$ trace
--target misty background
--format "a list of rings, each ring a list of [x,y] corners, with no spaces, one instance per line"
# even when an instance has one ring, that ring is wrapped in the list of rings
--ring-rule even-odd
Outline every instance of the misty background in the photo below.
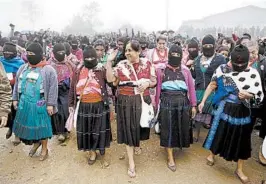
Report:
[[[36,31],[42,29],[48,29],[60,32],[64,32],[80,34],[84,34],[83,32],[90,34],[97,32],[104,32],[117,31],[126,27],[148,32],[166,29],[171,29],[175,31],[180,27],[183,22],[189,20],[202,19],[208,16],[249,5],[253,5],[266,8],[266,0],[206,0],[196,1],[198,0],[186,0],[182,1],[170,0],[153,1],[155,0],[98,0],[96,1],[90,0],[8,0],[0,0],[0,5],[1,9],[0,14],[0,29],[4,35],[9,33],[10,29],[9,24],[11,23],[15,25],[15,30],[20,31]],[[247,16],[250,16],[247,11]]]

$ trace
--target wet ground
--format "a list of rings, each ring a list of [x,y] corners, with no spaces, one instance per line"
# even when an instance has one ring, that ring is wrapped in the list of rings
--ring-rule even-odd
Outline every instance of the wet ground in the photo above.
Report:
[[[127,158],[124,160],[119,160],[119,156],[124,153],[125,147],[117,144],[114,140],[111,147],[107,152],[107,160],[111,161],[109,168],[103,168],[99,160],[92,166],[87,165],[86,153],[77,151],[75,135],[74,133],[66,146],[60,146],[54,137],[49,143],[49,157],[45,162],[40,162],[37,156],[32,158],[28,157],[30,147],[22,144],[16,147],[12,146],[11,140],[5,140],[5,134],[8,129],[0,129],[0,184],[97,184],[124,184],[128,183],[133,184],[210,184],[238,184],[241,182],[233,175],[236,164],[231,162],[227,162],[218,157],[215,166],[211,167],[206,165],[205,158],[209,153],[201,147],[208,130],[203,130],[199,143],[195,143],[189,149],[176,151],[177,172],[173,173],[166,166],[166,155],[164,149],[159,146],[159,137],[152,132],[151,139],[145,142],[141,145],[142,149],[142,155],[135,156],[137,175],[136,179],[130,179],[127,175]],[[260,184],[263,179],[266,179],[266,167],[261,166],[257,161],[258,148],[261,142],[254,132],[253,139],[253,157],[246,162],[244,170],[250,178],[253,184]],[[116,133],[114,130],[113,137],[116,138]]]

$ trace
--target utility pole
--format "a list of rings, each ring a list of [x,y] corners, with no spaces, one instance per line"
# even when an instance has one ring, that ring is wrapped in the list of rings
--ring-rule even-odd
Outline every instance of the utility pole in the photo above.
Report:
[[[168,14],[169,10],[169,0],[166,0],[166,29],[168,32],[169,26],[169,12]]]

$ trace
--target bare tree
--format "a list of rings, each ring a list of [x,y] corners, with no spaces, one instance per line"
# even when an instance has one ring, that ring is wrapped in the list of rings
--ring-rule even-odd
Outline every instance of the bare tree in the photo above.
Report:
[[[100,11],[100,5],[96,2],[92,2],[88,5],[85,5],[80,14],[74,16],[71,21],[69,25],[65,27],[64,31],[67,33],[74,34],[84,34],[82,35],[94,34],[96,31],[97,27],[99,27],[103,25],[103,23],[98,19],[98,15]]]

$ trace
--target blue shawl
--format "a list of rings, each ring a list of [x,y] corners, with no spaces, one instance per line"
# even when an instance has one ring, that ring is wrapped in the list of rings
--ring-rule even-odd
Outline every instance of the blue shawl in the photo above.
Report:
[[[17,73],[17,72],[20,67],[20,66],[24,64],[24,62],[20,57],[16,57],[12,59],[6,60],[8,59],[5,59],[2,55],[0,58],[0,63],[1,61],[5,69],[6,73]]]

